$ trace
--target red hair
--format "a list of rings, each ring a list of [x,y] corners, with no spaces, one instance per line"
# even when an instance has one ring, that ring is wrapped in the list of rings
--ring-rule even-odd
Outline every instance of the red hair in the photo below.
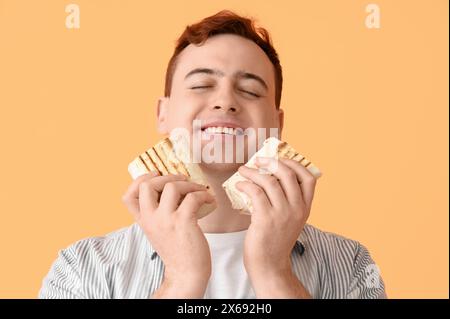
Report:
[[[272,44],[270,36],[267,30],[261,27],[255,27],[254,20],[240,16],[233,12],[228,10],[223,10],[213,15],[206,18],[195,24],[186,27],[184,31],[177,41],[176,47],[167,67],[165,83],[165,89],[164,93],[166,97],[170,96],[173,76],[175,70],[177,58],[181,51],[190,44],[201,45],[210,37],[220,34],[233,34],[241,36],[250,40],[257,44],[265,53],[274,66],[275,80],[275,103],[277,110],[280,106],[283,79],[282,76],[282,68],[277,53]]]

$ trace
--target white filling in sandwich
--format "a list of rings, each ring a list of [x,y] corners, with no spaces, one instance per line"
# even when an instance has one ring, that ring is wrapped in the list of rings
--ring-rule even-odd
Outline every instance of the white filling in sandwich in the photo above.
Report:
[[[277,159],[280,158],[286,158],[298,161],[300,163],[304,166],[318,179],[321,175],[320,170],[304,157],[297,152],[290,146],[286,143],[274,137],[270,137],[264,141],[263,145],[260,150],[253,155],[245,165],[251,168],[258,168],[255,164],[256,157],[268,157]],[[232,204],[233,209],[241,210],[241,212],[247,214],[252,212],[253,208],[250,198],[244,193],[236,189],[235,185],[239,181],[247,181],[247,179],[240,175],[238,171],[222,184],[223,187]]]

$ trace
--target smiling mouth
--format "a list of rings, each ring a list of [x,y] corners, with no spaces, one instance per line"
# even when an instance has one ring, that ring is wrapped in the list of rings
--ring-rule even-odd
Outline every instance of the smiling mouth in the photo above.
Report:
[[[202,132],[207,135],[217,135],[215,134],[224,135],[230,135],[234,136],[243,135],[243,129],[241,128],[220,127],[219,127],[210,127],[202,129]]]

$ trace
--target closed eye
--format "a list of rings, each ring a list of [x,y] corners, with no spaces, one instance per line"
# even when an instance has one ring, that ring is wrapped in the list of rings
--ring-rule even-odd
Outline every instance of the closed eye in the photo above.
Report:
[[[258,98],[261,96],[255,93],[250,92],[245,90],[240,90],[240,91],[253,96]]]
[[[197,86],[195,87],[190,88],[192,89],[196,89],[209,88],[213,86]]]
[[[257,94],[249,91],[239,89],[241,90],[238,90],[244,93],[248,94],[254,97],[258,98],[261,96]],[[210,88],[214,86],[209,85],[207,86],[197,86],[189,88],[192,90],[199,89],[201,89]]]

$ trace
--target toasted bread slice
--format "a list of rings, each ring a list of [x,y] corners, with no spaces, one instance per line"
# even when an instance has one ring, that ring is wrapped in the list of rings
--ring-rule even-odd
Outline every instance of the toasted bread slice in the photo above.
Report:
[[[182,174],[188,177],[188,181],[204,185],[209,187],[207,182],[203,175],[200,167],[195,163],[187,161],[183,161],[180,159],[191,158],[190,156],[181,156],[181,158],[176,156],[175,147],[177,148],[177,152],[182,155],[190,150],[188,142],[184,139],[179,139],[174,141],[169,138],[165,138],[146,151],[141,154],[132,161],[128,166],[128,171],[134,180],[138,177],[151,171],[157,172],[161,175],[176,174]],[[217,207],[215,203],[211,204],[203,204],[197,213],[199,219],[209,214]],[[208,189],[209,193],[214,194],[211,188]]]
[[[245,165],[251,168],[258,168],[255,164],[256,157],[285,158],[295,160],[304,166],[318,179],[321,175],[320,170],[288,144],[274,137],[270,137],[264,141],[263,145],[249,160]],[[247,181],[247,179],[240,175],[238,171],[222,184],[223,187],[232,204],[233,209],[241,210],[241,213],[249,214],[252,212],[253,208],[250,198],[244,193],[236,189],[235,185],[239,181]]]

